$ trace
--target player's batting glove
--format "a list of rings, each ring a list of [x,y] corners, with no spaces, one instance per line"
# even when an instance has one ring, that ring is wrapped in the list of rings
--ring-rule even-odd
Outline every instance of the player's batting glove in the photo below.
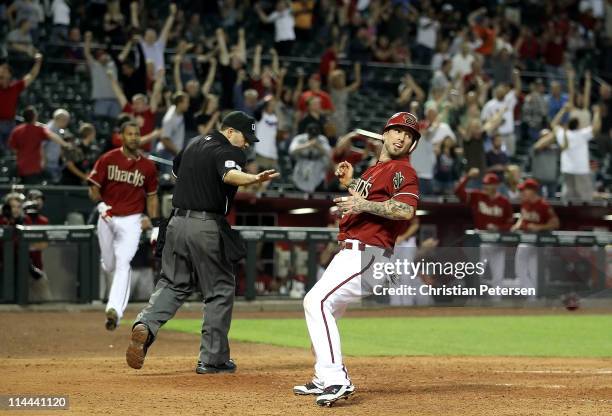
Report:
[[[97,205],[97,209],[101,218],[106,221],[112,216],[110,212],[110,211],[112,207],[103,202],[101,202]]]
[[[159,222],[160,222],[158,218],[156,218],[151,220],[153,226],[151,230],[150,241],[150,245],[155,245],[158,239],[159,233]]]
[[[150,241],[151,245],[155,245],[157,241],[159,233],[159,227],[153,227],[151,231]]]

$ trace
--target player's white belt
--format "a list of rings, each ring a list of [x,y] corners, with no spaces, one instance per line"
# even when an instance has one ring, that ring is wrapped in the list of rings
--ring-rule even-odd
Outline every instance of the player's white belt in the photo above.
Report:
[[[366,251],[367,248],[372,249],[376,249],[382,251],[382,255],[388,258],[393,255],[393,249],[385,249],[380,247],[369,245],[358,240],[346,239],[348,240],[342,240],[338,242],[340,248],[343,249],[362,251]]]

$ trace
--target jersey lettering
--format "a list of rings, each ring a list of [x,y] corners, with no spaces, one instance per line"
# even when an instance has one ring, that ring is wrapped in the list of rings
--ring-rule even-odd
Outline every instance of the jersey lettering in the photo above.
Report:
[[[478,211],[484,215],[496,217],[502,217],[503,215],[503,210],[501,207],[497,206],[491,206],[482,201],[478,201]]]
[[[109,181],[113,181],[126,183],[138,187],[142,187],[144,183],[145,177],[137,168],[135,171],[130,171],[122,170],[116,165],[109,165],[107,171],[107,176]]]
[[[369,195],[370,190],[373,184],[369,181],[373,178],[369,178],[367,179],[369,180],[365,181],[361,178],[360,178],[357,185],[356,190],[357,193],[364,198],[367,199]]]
[[[521,214],[524,220],[527,221],[534,223],[540,223],[540,216],[537,211],[532,211],[522,210]]]

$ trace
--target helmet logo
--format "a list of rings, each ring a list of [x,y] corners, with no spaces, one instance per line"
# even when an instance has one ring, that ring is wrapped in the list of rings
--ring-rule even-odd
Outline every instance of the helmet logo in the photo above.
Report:
[[[408,113],[404,115],[404,120],[405,124],[412,126],[416,125],[416,119],[412,114]]]

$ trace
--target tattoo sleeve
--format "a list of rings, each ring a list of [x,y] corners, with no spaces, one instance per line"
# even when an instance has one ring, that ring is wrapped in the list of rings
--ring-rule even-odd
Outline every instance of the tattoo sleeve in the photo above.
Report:
[[[407,204],[392,199],[382,202],[374,202],[363,199],[359,203],[362,210],[369,213],[386,218],[394,220],[406,220],[411,219],[414,215],[414,208]]]

